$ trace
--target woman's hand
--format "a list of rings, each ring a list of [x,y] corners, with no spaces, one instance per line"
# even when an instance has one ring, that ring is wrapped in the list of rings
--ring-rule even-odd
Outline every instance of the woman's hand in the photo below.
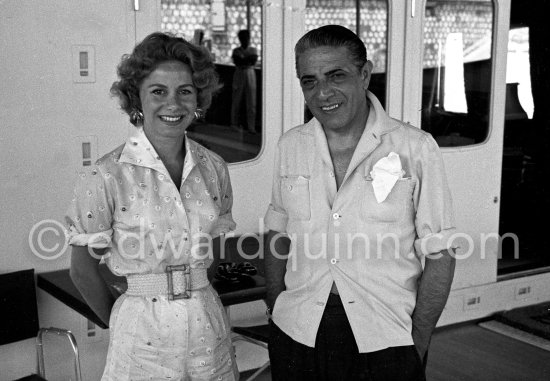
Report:
[[[73,282],[83,297],[90,307],[103,322],[108,326],[112,307],[116,299],[101,275],[98,268],[101,256],[105,253],[105,249],[92,249],[87,246],[73,246],[72,251],[71,260],[70,275]]]

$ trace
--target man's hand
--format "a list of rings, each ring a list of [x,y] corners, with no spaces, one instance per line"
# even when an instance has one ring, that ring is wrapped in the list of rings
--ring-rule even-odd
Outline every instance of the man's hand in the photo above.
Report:
[[[423,334],[422,332],[418,330],[413,326],[412,333],[413,342],[421,360],[422,361],[424,360],[424,356],[426,355],[431,339],[431,332],[429,336]]]
[[[268,233],[264,249],[266,284],[267,293],[266,302],[268,308],[272,311],[276,300],[280,293],[286,289],[284,282],[284,278],[286,271],[287,256],[290,249],[290,239],[285,236],[281,236],[280,233],[270,230]]]
[[[444,249],[444,251],[426,257],[425,266],[419,285],[417,296],[416,306],[412,316],[412,337],[417,350],[422,361],[428,349],[433,331],[447,301],[454,275],[455,265],[455,261],[454,253]]]

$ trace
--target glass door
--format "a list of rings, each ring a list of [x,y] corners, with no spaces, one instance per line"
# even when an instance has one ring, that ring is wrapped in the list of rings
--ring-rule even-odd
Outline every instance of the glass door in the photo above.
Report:
[[[426,1],[410,1],[406,21],[403,111],[403,119],[431,133],[441,147],[446,167],[447,175],[453,198],[458,231],[456,242],[459,246],[454,288],[460,288],[496,281],[499,246],[500,175],[504,116],[505,74],[508,21],[510,6],[510,0],[430,0]]]

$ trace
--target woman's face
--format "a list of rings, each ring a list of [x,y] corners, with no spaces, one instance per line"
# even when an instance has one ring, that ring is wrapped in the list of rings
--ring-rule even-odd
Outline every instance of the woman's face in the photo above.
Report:
[[[186,129],[194,119],[194,113],[197,107],[197,90],[193,83],[191,70],[189,66],[179,61],[165,61],[157,65],[155,70],[145,78],[140,86],[139,94],[142,105],[144,118],[143,125],[144,130],[149,139],[162,138],[174,138],[183,136]]]

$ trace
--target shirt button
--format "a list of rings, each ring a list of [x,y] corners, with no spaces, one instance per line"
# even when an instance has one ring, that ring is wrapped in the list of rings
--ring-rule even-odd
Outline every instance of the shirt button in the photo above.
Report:
[[[331,264],[335,265],[338,261],[336,258],[333,258],[330,260]]]
[[[315,303],[319,306],[324,306],[324,303],[320,301],[319,301]]]
[[[292,191],[293,188],[292,185],[288,185],[288,190],[291,191]]]
[[[334,177],[334,174],[331,170],[329,173],[330,177]]]
[[[335,219],[336,220],[340,218],[340,215],[338,213],[334,213],[332,216],[334,220]]]

